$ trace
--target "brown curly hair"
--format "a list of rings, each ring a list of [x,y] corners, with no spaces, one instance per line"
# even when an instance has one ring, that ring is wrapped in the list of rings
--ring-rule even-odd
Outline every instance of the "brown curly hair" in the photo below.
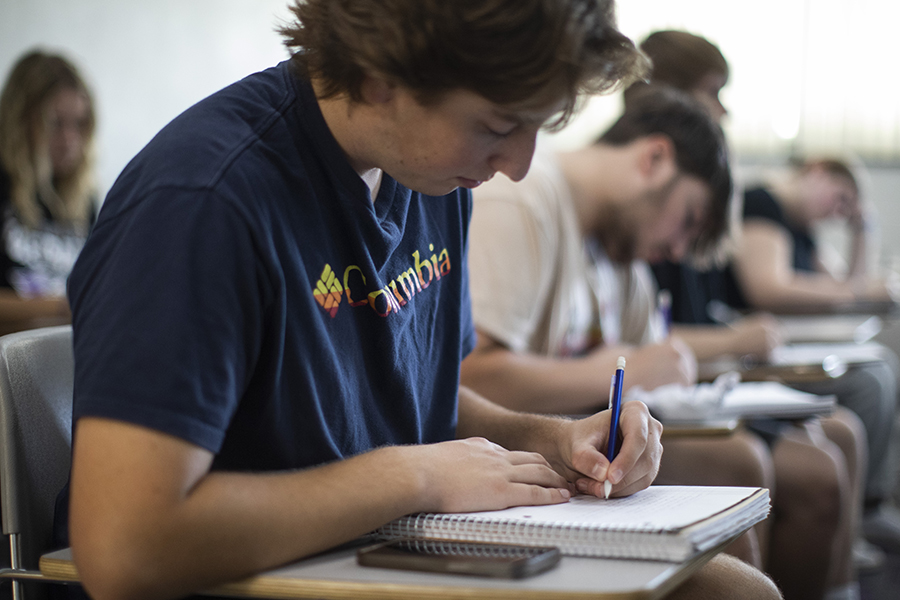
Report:
[[[564,98],[564,109],[551,125],[562,126],[574,112],[580,96],[607,91],[642,76],[647,67],[646,59],[616,27],[613,0],[296,0],[291,9],[297,21],[280,29],[294,61],[303,71],[320,82],[323,98],[346,94],[352,101],[361,101],[360,86],[366,74],[375,74],[411,89],[424,104],[437,100],[445,92],[459,88],[470,90],[498,104],[536,107]]]

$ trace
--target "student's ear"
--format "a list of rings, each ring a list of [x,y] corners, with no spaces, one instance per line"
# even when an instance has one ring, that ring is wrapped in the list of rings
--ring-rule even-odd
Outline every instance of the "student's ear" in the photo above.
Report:
[[[667,184],[676,174],[678,169],[675,159],[675,149],[671,140],[667,135],[655,134],[643,138],[638,158],[640,171],[646,182],[651,189],[655,189]]]
[[[395,94],[396,86],[384,78],[376,75],[366,74],[360,86],[360,92],[364,103],[372,105],[382,105],[390,103],[393,99]]]

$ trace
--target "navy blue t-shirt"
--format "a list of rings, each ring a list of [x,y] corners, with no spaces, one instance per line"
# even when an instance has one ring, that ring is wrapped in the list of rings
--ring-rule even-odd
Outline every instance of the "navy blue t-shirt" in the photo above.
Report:
[[[232,85],[192,107],[163,129],[123,172],[109,194],[94,229],[70,277],[69,292],[73,313],[75,364],[75,417],[96,416],[126,421],[170,434],[215,453],[213,469],[262,471],[303,468],[341,459],[387,444],[432,443],[454,438],[460,361],[474,345],[466,268],[466,236],[472,201],[467,190],[430,198],[404,188],[385,173],[375,203],[328,129],[308,82],[286,62]]]

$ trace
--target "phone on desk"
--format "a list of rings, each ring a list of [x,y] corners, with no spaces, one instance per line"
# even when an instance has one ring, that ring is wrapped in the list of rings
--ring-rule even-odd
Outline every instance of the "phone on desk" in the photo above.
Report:
[[[557,547],[537,547],[469,542],[459,542],[439,540],[399,539],[360,549],[357,553],[357,560],[360,565],[377,567],[461,574],[514,579],[526,577],[546,571],[559,563],[561,555]]]

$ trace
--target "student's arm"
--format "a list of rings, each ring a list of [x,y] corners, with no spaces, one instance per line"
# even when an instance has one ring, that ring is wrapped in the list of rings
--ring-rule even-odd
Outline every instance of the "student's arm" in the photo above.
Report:
[[[625,356],[628,366],[625,386],[640,385],[648,390],[669,383],[691,384],[696,382],[696,361],[687,346],[676,338],[670,338],[662,342],[639,347],[625,346],[602,346],[585,356],[556,358],[523,352],[512,351],[480,329],[476,348],[462,363],[461,382],[495,402],[510,409],[529,412],[561,414],[588,414],[607,406],[610,378],[615,371],[617,357]]]
[[[792,266],[790,242],[786,233],[779,227],[768,223],[753,220],[744,222],[741,245],[734,259],[735,272],[744,293],[751,305],[761,310],[773,310],[848,303],[858,300],[891,300],[883,283],[876,281],[862,282],[837,280],[824,272],[806,273],[795,271]]]
[[[673,325],[672,332],[684,341],[691,349],[700,363],[724,356],[742,357],[751,356],[761,359],[767,359],[773,349],[782,343],[782,337],[777,321],[769,313],[758,313],[739,320],[731,325],[681,324]]]
[[[122,598],[132,600],[174,598],[283,564],[354,538],[404,514],[420,511],[461,511],[486,510],[516,505],[561,502],[570,497],[569,484],[536,453],[511,452],[480,438],[429,445],[386,447],[340,462],[302,471],[262,474],[209,471],[213,456],[208,451],[165,434],[122,422],[87,417],[79,420],[75,429],[70,514],[70,534],[74,559],[88,593],[98,600]]]
[[[465,387],[460,387],[458,436],[483,436],[508,448],[539,453],[558,471],[575,484],[579,492],[603,496],[603,482],[608,478],[613,485],[612,495],[623,496],[634,493],[649,486],[657,474],[662,450],[660,440],[662,425],[652,417],[644,404],[639,402],[629,402],[623,405],[620,421],[620,430],[623,437],[621,449],[611,465],[598,448],[606,448],[609,428],[609,410],[582,419],[574,420],[511,411],[486,400]]]

